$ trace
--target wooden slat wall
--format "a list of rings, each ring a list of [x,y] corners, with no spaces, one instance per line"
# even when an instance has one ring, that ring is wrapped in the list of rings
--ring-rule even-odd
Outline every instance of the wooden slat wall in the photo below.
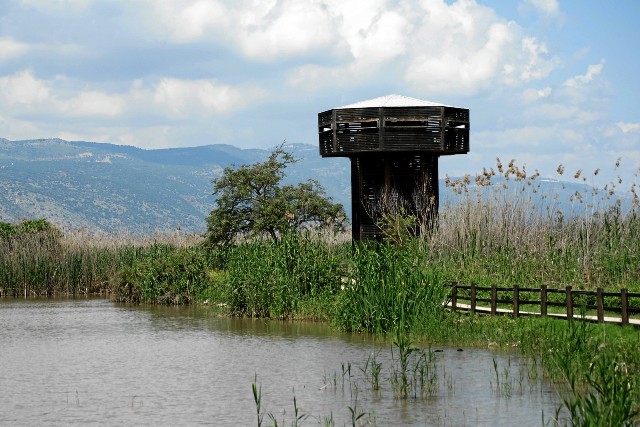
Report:
[[[374,203],[383,192],[395,189],[405,200],[414,201],[414,194],[419,193],[424,200],[434,200],[426,217],[428,222],[437,216],[438,200],[438,156],[443,155],[461,154],[469,152],[469,109],[437,107],[387,107],[339,109],[329,110],[318,114],[318,126],[320,154],[324,157],[351,157],[352,210],[352,237],[354,241],[365,239],[381,239],[381,232],[370,215],[369,204]]]
[[[426,154],[420,154],[388,153],[384,155],[366,154],[351,157],[352,209],[352,238],[355,240],[369,239],[378,240],[383,236],[369,213],[369,205],[375,202],[384,191],[388,191],[392,188],[396,190],[401,197],[410,202],[414,200],[414,192],[419,191],[426,192],[423,196],[426,200],[433,199],[434,203],[429,218],[435,217],[437,213],[438,197],[438,156]]]
[[[469,110],[450,107],[385,107],[375,108],[339,109],[326,111],[318,115],[318,126],[321,156],[347,156],[358,153],[392,151],[407,152],[424,152],[445,155],[467,153],[469,149]]]

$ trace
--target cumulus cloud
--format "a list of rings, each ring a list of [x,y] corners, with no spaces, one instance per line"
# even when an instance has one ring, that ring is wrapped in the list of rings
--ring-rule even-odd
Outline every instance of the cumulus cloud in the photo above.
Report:
[[[29,50],[29,46],[27,44],[17,41],[12,38],[6,37],[0,37],[0,63],[4,60],[18,56],[25,53]]]
[[[239,0],[235,2],[213,1],[203,1],[167,0],[162,2],[150,1],[147,8],[148,15],[142,17],[149,31],[161,37],[168,37],[170,41],[182,43],[198,41],[213,41],[223,44],[227,44],[239,50],[246,57],[261,61],[271,61],[292,55],[303,54],[315,48],[325,47],[334,37],[330,29],[331,19],[325,3],[320,1],[301,2],[296,0]]]
[[[129,116],[152,116],[172,119],[196,116],[209,116],[237,111],[253,102],[260,101],[267,92],[263,89],[247,86],[232,86],[219,83],[212,79],[188,80],[172,78],[161,78],[157,81],[145,82],[141,80],[135,81],[128,90],[121,93],[110,93],[94,88],[77,87],[77,83],[60,77],[52,80],[37,79],[31,70],[24,70],[10,76],[0,77],[0,108],[14,114],[39,113],[62,117],[86,117],[103,118]]]
[[[126,103],[122,96],[109,94],[94,90],[89,91],[82,91],[75,96],[69,99],[58,100],[57,104],[60,112],[73,116],[117,116],[122,114]]]
[[[44,82],[35,78],[31,70],[24,70],[10,76],[0,77],[0,103],[10,106],[24,108],[28,108],[35,107],[40,104],[49,99],[50,93],[49,89]]]
[[[551,87],[548,86],[541,89],[536,89],[530,88],[526,89],[523,93],[522,98],[525,102],[531,102],[536,101],[540,99],[548,98],[552,94],[553,90]]]
[[[570,149],[579,145],[584,142],[584,135],[573,129],[556,124],[549,125],[551,126],[537,125],[528,125],[521,127],[498,130],[483,131],[474,133],[474,139],[476,144],[489,151],[504,154],[497,154],[504,157],[505,153],[514,153],[519,151],[523,151],[527,152],[533,150],[537,153],[542,154],[557,151],[561,146],[565,148]]]
[[[280,3],[274,2],[258,2],[262,6],[243,10],[236,10],[241,27],[237,34],[236,42],[245,55],[251,58],[266,61],[288,56],[306,53],[329,45],[333,37],[329,29],[330,19],[326,9],[319,3],[311,2],[285,1]]]
[[[154,85],[152,92],[152,98],[157,108],[167,111],[169,115],[180,116],[195,114],[199,115],[228,113],[242,108],[266,95],[267,91],[262,89],[249,87],[235,87],[218,83],[214,80],[183,80],[172,78],[164,78]]]
[[[587,72],[583,75],[579,75],[572,77],[565,81],[564,85],[570,87],[578,87],[588,83],[592,81],[595,77],[601,73],[604,67],[605,60],[603,59],[597,64],[593,64],[588,66]]]
[[[413,44],[408,67],[405,76],[408,82],[440,92],[472,94],[478,90],[496,84],[519,85],[525,82],[538,80],[547,76],[555,66],[554,58],[547,58],[548,51],[545,45],[534,38],[524,36],[520,27],[515,23],[500,19],[493,10],[471,1],[460,1],[449,5],[439,0],[430,0],[422,3],[424,17],[419,23],[417,32],[412,35]]]
[[[140,17],[142,22],[146,23],[148,30],[162,37],[167,37],[181,43],[197,40],[217,32],[223,34],[230,24],[224,17],[229,17],[230,12],[222,2],[198,0],[199,1],[167,0],[162,2],[150,1],[145,5],[144,15]],[[131,5],[133,11],[139,10]]]
[[[360,0],[239,0],[235,2],[169,0],[161,2],[149,2],[145,19],[147,30],[172,42],[211,42],[231,48],[248,60],[269,62],[285,58],[301,58],[290,73],[289,83],[301,88],[318,86],[318,76],[327,81],[341,79],[362,84],[377,70],[390,65],[399,71],[399,78],[422,91],[456,93],[471,93],[493,84],[505,83],[515,85],[544,78],[553,70],[556,64],[544,44],[533,37],[526,37],[516,23],[499,18],[494,10],[470,0],[462,0],[449,4],[443,0],[408,0],[396,3],[384,0],[369,0],[364,8]]]

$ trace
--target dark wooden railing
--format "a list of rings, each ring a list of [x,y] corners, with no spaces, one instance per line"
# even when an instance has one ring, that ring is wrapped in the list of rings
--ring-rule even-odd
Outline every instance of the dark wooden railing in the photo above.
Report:
[[[596,291],[574,290],[570,285],[563,288],[548,288],[545,284],[539,288],[521,287],[517,285],[510,287],[484,286],[451,284],[451,307],[452,311],[461,310],[467,310],[471,312],[488,312],[492,315],[501,314],[511,314],[515,317],[522,315],[536,315],[575,318],[574,309],[595,310],[596,315],[585,316],[585,319],[600,322],[619,323],[623,325],[630,324],[629,314],[640,314],[640,309],[631,307],[629,303],[630,299],[640,298],[640,293],[630,293],[624,288],[617,292],[606,292],[600,287]],[[548,313],[548,307],[563,307],[565,313]],[[520,306],[539,306],[539,311],[523,311]],[[522,293],[528,296],[532,294],[540,296],[535,299],[521,299]],[[617,314],[615,318],[605,317],[605,312]],[[553,294],[565,294],[559,298],[549,298]],[[632,319],[632,323],[640,325],[640,320]],[[620,303],[615,305],[610,305],[612,300]],[[468,301],[470,304],[460,304],[460,301]],[[503,295],[508,294],[508,298]]]

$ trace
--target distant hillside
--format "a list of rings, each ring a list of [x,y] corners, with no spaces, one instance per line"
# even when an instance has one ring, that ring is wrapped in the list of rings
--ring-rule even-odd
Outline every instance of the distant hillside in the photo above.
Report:
[[[211,180],[219,176],[225,166],[247,164],[266,159],[271,150],[253,149],[241,149],[228,145],[211,145],[198,147],[145,150],[133,147],[91,142],[50,139],[15,141],[0,138],[0,221],[16,222],[22,219],[45,218],[64,229],[85,229],[96,232],[127,232],[141,234],[174,230],[179,227],[186,232],[202,232],[206,228],[205,219],[214,205]],[[287,168],[286,183],[295,183],[314,178],[320,182],[334,201],[342,203],[350,215],[350,171],[349,160],[344,158],[328,159],[321,158],[317,146],[291,143],[285,147],[300,161]],[[573,213],[587,206],[570,201],[576,192],[587,195],[591,188],[582,184],[540,179],[526,191],[532,191],[540,184],[539,193],[555,196],[540,200],[542,204],[553,204],[553,208]],[[440,180],[441,205],[459,202],[451,189],[447,189]],[[494,189],[504,183],[504,179],[495,176]],[[491,189],[482,189],[485,194],[490,194]],[[629,198],[624,198],[625,206],[629,205]],[[475,188],[472,180],[469,189]]]
[[[227,145],[212,145],[199,147],[146,150],[133,147],[99,143],[53,139],[14,141],[0,139],[0,221],[15,222],[25,218],[44,217],[63,228],[110,232],[123,231],[142,234],[179,228],[185,231],[200,232],[205,230],[205,218],[213,206],[214,200],[211,194],[211,180],[219,176],[225,166],[252,163],[266,158],[270,151],[254,149],[246,150]],[[285,147],[301,160],[288,169],[287,182],[300,182],[312,177],[320,181],[336,202],[348,204],[350,195],[348,161],[344,159],[330,160],[321,158],[315,146],[293,144]]]

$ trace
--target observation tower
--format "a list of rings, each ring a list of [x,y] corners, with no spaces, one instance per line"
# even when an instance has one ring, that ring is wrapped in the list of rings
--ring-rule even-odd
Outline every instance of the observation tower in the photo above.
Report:
[[[352,210],[352,240],[382,239],[383,234],[375,221],[390,209],[402,210],[403,215],[413,215],[416,219],[414,232],[419,233],[424,226],[430,226],[437,215],[439,198],[438,183],[438,157],[445,155],[466,154],[469,150],[469,110],[433,102],[397,95],[389,95],[328,110],[318,114],[319,149],[322,157],[349,157],[351,162]]]

